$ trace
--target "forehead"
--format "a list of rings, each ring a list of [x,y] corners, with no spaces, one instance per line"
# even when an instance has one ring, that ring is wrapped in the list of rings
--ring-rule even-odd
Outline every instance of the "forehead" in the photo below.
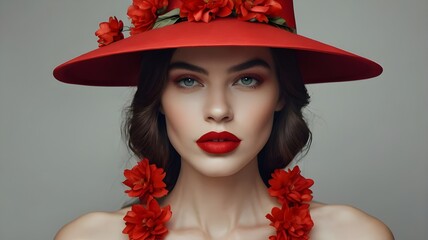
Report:
[[[229,46],[227,47],[200,47],[178,48],[174,53],[172,57],[171,62],[183,61],[198,64],[198,65],[212,63],[224,65],[227,65],[239,63],[254,59],[261,59],[265,61],[273,67],[273,60],[271,52],[269,48],[261,47],[245,47]]]

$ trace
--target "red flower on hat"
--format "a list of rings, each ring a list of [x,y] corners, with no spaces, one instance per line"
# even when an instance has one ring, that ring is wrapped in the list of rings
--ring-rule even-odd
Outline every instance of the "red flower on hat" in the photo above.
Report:
[[[282,7],[280,3],[274,0],[236,0],[236,12],[239,19],[247,21],[250,20],[256,20],[259,22],[263,22],[268,23],[268,16],[276,17],[280,15]]]
[[[230,15],[234,6],[234,2],[231,0],[183,0],[182,5],[180,9],[180,17],[187,17],[188,21],[201,21],[208,22],[217,17],[225,17]]]
[[[169,191],[165,189],[166,185],[163,181],[166,174],[162,168],[157,168],[155,164],[149,165],[149,161],[145,158],[130,170],[126,169],[124,172],[126,179],[123,183],[124,184],[131,188],[125,191],[130,197],[139,197],[142,202],[145,202],[149,197],[153,197],[157,198],[165,196]]]
[[[132,35],[146,31],[151,29],[156,21],[158,16],[165,11],[168,4],[168,0],[133,0],[133,4],[128,7],[127,13],[133,25],[130,29],[130,34]]]
[[[97,42],[99,43],[98,47],[102,47],[108,45],[112,43],[120,40],[124,38],[124,36],[122,32],[123,30],[123,22],[115,17],[110,17],[108,22],[102,22],[99,24],[99,28],[95,33],[95,35],[99,38]]]
[[[309,239],[309,233],[312,228],[314,224],[311,218],[308,204],[304,204],[300,206],[288,207],[287,204],[283,204],[281,209],[277,207],[273,208],[270,214],[265,215],[271,222],[271,226],[275,227],[276,231],[276,236],[270,236],[268,240],[305,240]]]
[[[136,204],[131,207],[131,211],[128,211],[124,218],[125,224],[126,226],[122,232],[129,235],[129,240],[156,240],[163,239],[167,235],[168,231],[167,227],[165,225],[170,219],[172,215],[169,205],[163,208],[161,208],[156,200],[150,197],[145,208],[142,204]]]
[[[315,183],[312,179],[306,179],[300,174],[301,172],[298,166],[296,166],[291,170],[286,171],[282,169],[277,169],[272,173],[272,177],[269,181],[270,186],[268,191],[271,196],[276,197],[281,204],[288,202],[291,204],[297,203],[308,202],[312,200],[312,192],[309,188]]]

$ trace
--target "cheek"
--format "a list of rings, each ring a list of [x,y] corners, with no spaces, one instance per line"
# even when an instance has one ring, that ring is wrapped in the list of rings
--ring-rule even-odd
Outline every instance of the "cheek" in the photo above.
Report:
[[[246,129],[244,137],[252,141],[252,144],[256,144],[257,148],[261,148],[264,146],[268,139],[272,130],[273,119],[274,113],[277,107],[277,98],[275,92],[269,92],[269,94],[262,94],[246,98],[242,98],[237,101],[235,118],[239,125],[244,129]]]
[[[162,98],[161,102],[166,121],[168,137],[171,143],[176,149],[180,147],[178,145],[185,143],[183,139],[193,135],[196,129],[195,129],[199,124],[197,122],[200,115],[200,107],[198,104],[199,101],[195,101],[195,96],[190,97],[185,95],[178,95],[173,92],[169,91],[165,91]]]

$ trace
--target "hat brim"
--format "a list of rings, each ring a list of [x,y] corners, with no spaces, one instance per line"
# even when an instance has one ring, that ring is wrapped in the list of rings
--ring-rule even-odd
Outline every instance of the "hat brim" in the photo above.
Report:
[[[287,31],[267,24],[241,21],[233,18],[220,18],[209,23],[197,22],[183,22],[137,34],[106,46],[97,49],[82,55],[62,64],[54,69],[54,78],[66,83],[96,86],[137,86],[141,66],[140,61],[142,51],[172,48],[208,46],[251,46],[294,49],[296,52],[303,79],[306,84],[316,83],[348,81],[371,78],[380,75],[383,67],[373,61],[340,49]]]

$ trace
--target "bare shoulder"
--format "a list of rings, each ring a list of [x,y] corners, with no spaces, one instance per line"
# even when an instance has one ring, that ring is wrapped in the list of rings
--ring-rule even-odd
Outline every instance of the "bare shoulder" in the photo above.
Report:
[[[368,240],[393,240],[394,238],[389,228],[382,222],[378,219],[354,207],[345,205],[328,205],[316,203],[311,209],[311,215],[314,221],[314,228],[312,232],[312,239],[317,239],[321,240],[326,239],[332,240],[337,239],[344,239],[357,240],[361,239]]]
[[[116,212],[94,212],[86,214],[74,220],[63,227],[59,231],[55,236],[55,240],[88,240],[86,239],[96,240],[100,239],[105,240],[113,239],[115,240],[122,239],[126,239],[122,232],[124,226],[123,217],[126,213],[126,210],[120,210]]]

